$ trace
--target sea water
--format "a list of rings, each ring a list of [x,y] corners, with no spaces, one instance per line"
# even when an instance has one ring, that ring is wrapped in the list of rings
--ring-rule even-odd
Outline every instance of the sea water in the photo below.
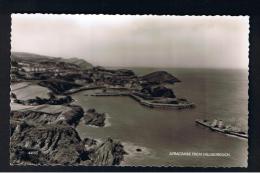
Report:
[[[159,70],[165,70],[181,80],[181,83],[177,83],[172,86],[176,96],[185,98],[194,103],[196,107],[192,109],[176,110],[151,109],[141,105],[134,100],[128,97],[97,97],[85,95],[90,91],[85,91],[72,95],[78,105],[79,104],[86,110],[90,108],[94,108],[99,112],[107,112],[110,116],[109,120],[110,126],[98,128],[91,127],[81,124],[76,128],[82,138],[87,137],[102,139],[109,137],[122,141],[126,149],[129,153],[126,157],[122,165],[147,166],[188,166],[211,167],[247,167],[247,152],[248,144],[247,140],[228,136],[210,130],[195,123],[196,118],[213,120],[214,119],[222,120],[227,124],[237,126],[243,130],[247,130],[248,114],[248,74],[247,70],[207,69],[165,69],[143,68],[132,68],[138,75],[142,75]],[[136,151],[137,148],[141,148],[141,152]],[[215,153],[221,153],[224,156],[220,156]],[[189,153],[187,154],[179,154],[177,153]]]

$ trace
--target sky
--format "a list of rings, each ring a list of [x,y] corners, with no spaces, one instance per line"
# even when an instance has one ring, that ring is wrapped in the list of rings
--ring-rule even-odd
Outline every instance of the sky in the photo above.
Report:
[[[136,67],[159,67],[198,68],[248,68],[249,26],[249,16],[185,16],[125,15],[67,15],[63,14],[59,15],[41,14],[12,14],[11,51],[34,53],[44,55],[67,58],[76,57],[84,59],[94,65],[107,66]]]

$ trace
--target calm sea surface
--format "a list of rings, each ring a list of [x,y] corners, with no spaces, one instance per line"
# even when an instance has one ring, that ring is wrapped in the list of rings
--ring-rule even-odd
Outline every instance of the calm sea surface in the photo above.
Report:
[[[181,166],[206,166],[210,167],[214,166],[233,167],[243,167],[247,166],[247,140],[237,138],[214,132],[195,124],[194,120],[198,118],[205,119],[222,119],[226,123],[236,125],[247,131],[248,109],[248,72],[245,70],[224,70],[202,69],[164,69],[142,68],[134,68],[136,74],[141,75],[158,70],[165,70],[183,81],[172,86],[177,97],[184,97],[196,104],[196,108],[183,110],[168,110],[152,109],[145,107],[128,97],[97,97],[85,96],[90,91],[84,91],[73,95],[73,98],[77,100],[76,103],[82,105],[85,109],[94,108],[99,112],[107,112],[110,118],[108,120],[111,125],[103,128],[99,128],[91,127],[81,124],[76,128],[82,137],[90,137],[103,139],[110,137],[118,139],[126,144],[128,151],[132,150],[131,154],[124,160],[123,165],[147,165],[160,166],[164,165]],[[191,152],[214,153],[230,153],[231,157],[218,157],[172,156],[168,154],[171,152]],[[134,152],[138,146],[143,147],[143,152]]]

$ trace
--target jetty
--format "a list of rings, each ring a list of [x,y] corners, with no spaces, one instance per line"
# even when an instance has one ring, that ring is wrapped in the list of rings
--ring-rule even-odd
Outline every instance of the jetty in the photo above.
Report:
[[[195,105],[194,104],[190,102],[184,103],[169,104],[165,103],[155,103],[151,101],[147,100],[144,99],[134,94],[129,94],[130,97],[137,101],[142,105],[152,108],[164,108],[168,109],[166,108],[178,109],[193,108]]]
[[[92,96],[127,96],[133,99],[142,105],[143,105],[150,108],[161,108],[168,109],[166,108],[175,109],[180,109],[191,108],[195,107],[194,103],[186,101],[182,101],[175,103],[160,103],[160,101],[159,99],[155,100],[157,99],[152,100],[144,99],[133,92],[129,91],[117,91],[113,92],[102,92],[91,94],[89,95]],[[156,101],[158,102],[155,102]]]

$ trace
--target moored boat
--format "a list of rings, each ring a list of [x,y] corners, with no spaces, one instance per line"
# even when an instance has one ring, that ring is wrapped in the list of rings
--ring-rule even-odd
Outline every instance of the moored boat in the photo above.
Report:
[[[211,121],[198,119],[194,121],[196,122],[196,123],[206,127],[213,131],[214,131],[218,132],[223,133],[230,136],[235,136],[248,139],[248,135],[247,133],[237,129],[237,128],[230,126],[225,126],[222,120],[215,120]]]

